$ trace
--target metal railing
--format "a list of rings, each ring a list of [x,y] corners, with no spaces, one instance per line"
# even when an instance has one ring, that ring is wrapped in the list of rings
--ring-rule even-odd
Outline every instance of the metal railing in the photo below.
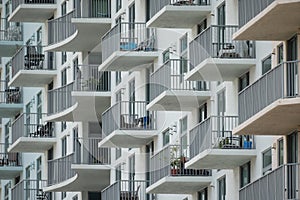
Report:
[[[71,169],[71,166],[73,162],[74,158],[74,153],[71,154],[57,159],[47,161],[49,162],[48,163],[48,184],[46,185],[51,186],[60,183],[69,179],[75,176],[75,171]]]
[[[55,129],[54,127],[55,123],[49,122],[43,122],[42,120],[46,115],[47,114],[35,113],[22,113],[16,120],[12,122],[12,143],[16,142],[20,137],[43,138],[50,138],[55,137]]]
[[[14,200],[26,200],[41,199],[43,198],[38,198],[46,195],[48,195],[42,191],[42,188],[46,186],[47,181],[43,180],[22,180],[14,186],[12,187],[11,192],[11,199]]]
[[[23,41],[23,26],[21,23],[15,22],[8,22],[8,19],[6,18],[1,18],[0,25],[0,41]]]
[[[79,68],[76,74],[75,86],[75,90],[78,91],[103,91],[103,92],[112,90],[111,89],[111,73],[109,72],[98,71],[98,65],[90,65],[86,66],[81,66],[81,71]]]
[[[299,181],[300,168],[299,163],[294,163],[292,164],[288,164],[281,166],[276,169],[265,175],[259,179],[247,185],[240,189],[239,194],[239,200],[295,200],[300,198],[299,187],[300,184]]]
[[[191,66],[190,64],[191,69],[195,67],[206,59],[211,57],[214,58],[224,58],[224,59],[228,58],[232,59],[236,58],[255,58],[255,43],[252,41],[240,41],[232,40],[233,34],[239,29],[238,26],[232,25],[212,25],[198,35],[194,40],[190,42],[189,47],[190,58]]]
[[[98,144],[101,140],[101,138],[75,138],[75,143],[74,148],[75,146],[74,159],[74,164],[78,164],[99,165],[110,165],[111,161],[111,153],[110,148],[98,148]]]
[[[23,102],[22,91],[22,89],[17,87],[16,88],[12,87],[8,87],[8,85],[7,81],[3,80],[1,81],[0,82],[0,104],[19,104]]]
[[[13,0],[12,3],[12,11],[13,13],[15,9],[16,10],[17,7],[22,4],[38,4],[36,5],[43,4],[56,4],[56,0]]]
[[[114,183],[103,190],[102,189],[101,195],[101,199],[104,200],[126,200],[130,199],[135,200],[147,200],[146,188],[148,183],[147,181],[141,180],[121,180]]]
[[[233,136],[232,131],[238,124],[238,116],[210,116],[205,120],[200,123],[190,130],[190,154],[191,158],[208,149],[254,149],[254,136],[245,136],[244,138],[239,136]]]
[[[71,107],[75,103],[73,98],[71,94],[74,88],[74,84],[73,82],[71,83],[66,85],[62,87],[58,88],[48,91],[48,115],[50,115],[58,113],[63,111]]]
[[[146,28],[146,23],[137,23],[123,22],[117,24],[109,31],[102,37],[102,60],[105,60],[116,51],[154,51],[156,48],[156,29],[150,28]]]
[[[150,17],[152,17],[157,13],[164,7],[168,5],[179,6],[206,6],[210,5],[210,0],[153,0],[151,1],[150,2]]]
[[[239,26],[241,27],[243,26],[252,19],[256,16],[262,11],[275,1],[276,0],[239,0],[238,3],[239,3],[238,7],[239,11]]]
[[[279,99],[284,98],[290,98],[299,96],[299,77],[298,73],[299,69],[299,61],[291,61],[289,62],[285,62],[272,69],[256,81],[247,87],[239,93],[238,97],[239,119],[239,123],[242,123],[272,103]]]
[[[193,169],[187,169],[185,168],[185,164],[189,159],[189,157],[188,146],[174,145],[168,145],[150,158],[150,184],[153,184],[159,180],[165,177],[172,176],[211,176],[211,170]]]
[[[180,90],[201,91],[208,91],[209,89],[209,84],[208,82],[200,81],[186,81],[184,80],[184,76],[188,69],[188,63],[190,63],[186,60],[178,59],[171,59],[164,63],[165,64],[153,73],[151,74],[150,79],[150,99],[151,101],[158,96],[163,92],[167,90]]]
[[[51,45],[62,41],[66,39],[75,33],[77,29],[76,28],[76,27],[71,21],[72,18],[76,17],[76,14],[75,9],[67,14],[55,19],[49,20],[48,23],[48,45]]]
[[[54,70],[56,69],[55,64],[54,54],[53,54],[49,52],[43,52],[43,47],[41,46],[23,46],[22,48],[18,50],[16,54],[12,57],[11,61],[12,67],[12,76],[14,76],[21,70]]]
[[[10,144],[6,143],[0,143],[0,167],[7,166],[22,166],[22,157],[20,153],[8,153],[7,150]]]
[[[75,1],[76,7],[76,17],[79,18],[110,18],[111,16],[111,0],[90,0],[81,5],[79,0],[77,0]],[[87,6],[89,7],[84,7]]]
[[[102,130],[103,136],[107,136],[111,134],[114,130],[139,130],[143,131],[148,130],[152,130],[156,129],[156,111],[147,111],[146,106],[148,102],[142,101],[136,101],[132,102],[128,101],[122,101],[117,103],[105,111],[102,115]]]

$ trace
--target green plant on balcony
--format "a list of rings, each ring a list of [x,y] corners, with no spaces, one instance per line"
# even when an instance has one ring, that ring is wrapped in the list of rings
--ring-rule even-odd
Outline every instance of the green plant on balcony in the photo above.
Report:
[[[97,78],[92,77],[90,78],[89,79],[84,81],[83,86],[84,89],[87,90],[97,90],[95,91],[101,90],[103,81],[101,80],[103,79]]]

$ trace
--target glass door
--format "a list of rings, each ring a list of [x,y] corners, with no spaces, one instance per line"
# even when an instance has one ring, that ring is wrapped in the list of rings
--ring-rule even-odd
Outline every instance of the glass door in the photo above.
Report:
[[[287,179],[287,193],[288,199],[298,199],[298,191],[297,189],[299,184],[297,178],[299,174],[298,169],[300,168],[296,165],[287,165],[286,175]],[[296,132],[293,133],[287,136],[287,162],[290,163],[297,163],[298,161],[298,133]]]
[[[299,84],[298,67],[298,63],[291,63],[287,65],[287,96],[289,97],[293,97],[299,94],[299,90],[298,86]],[[297,54],[298,54],[297,49],[297,36],[295,36],[288,41],[287,42],[287,61],[296,61],[298,57]]]

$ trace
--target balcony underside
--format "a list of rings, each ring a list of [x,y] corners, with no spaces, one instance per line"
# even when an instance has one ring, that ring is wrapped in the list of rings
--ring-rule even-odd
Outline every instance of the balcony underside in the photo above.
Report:
[[[212,179],[211,177],[207,176],[208,177],[200,176],[169,176],[163,178],[146,188],[146,193],[159,194],[192,194],[200,190],[211,183]]]
[[[250,67],[255,65],[255,59],[230,59],[212,58],[208,58],[202,62],[189,72],[187,74],[185,77],[185,80],[192,81],[197,81],[201,80],[210,81],[232,81],[240,76],[244,73],[248,71]]]
[[[211,11],[211,6],[180,6],[168,5],[163,8],[150,19],[147,23],[147,27],[168,28],[191,28],[197,24],[208,15]]]
[[[80,92],[72,92],[72,96],[76,101],[78,105],[74,111],[73,112],[73,120],[76,121],[96,122],[100,120],[101,120],[101,115],[106,109],[110,107],[111,99],[111,92],[93,92],[84,91]]]
[[[21,110],[23,110],[23,104],[12,104],[6,103],[8,104],[2,103],[0,103],[0,117],[7,118],[15,117],[16,115],[16,114],[20,113]]]
[[[72,166],[72,170],[76,172],[75,176],[65,181],[48,187],[44,187],[43,190],[45,192],[62,192],[67,191],[65,192],[78,191],[100,191],[109,186],[110,182],[110,175],[111,167],[107,165],[78,165],[73,164]]]
[[[120,148],[118,147],[127,148],[138,148],[148,143],[157,135],[157,131],[155,130],[117,130],[112,133],[104,138],[99,143],[98,147],[115,147]]]
[[[144,69],[146,64],[150,64],[159,56],[158,52],[146,51],[116,51],[109,57],[99,66],[99,70],[102,71],[138,71]]]
[[[97,52],[101,52],[101,46],[99,45],[101,41],[101,37],[111,28],[111,19],[107,18],[108,19],[100,18],[72,18],[72,22],[77,28],[76,32],[72,35],[64,40],[54,44],[44,47],[45,51],[69,51],[67,52],[82,51],[86,52],[90,51]]]
[[[196,91],[171,90],[167,90],[162,93],[150,102],[147,106],[147,110],[166,111],[190,111],[198,107],[205,101],[210,98],[212,92],[208,91]]]
[[[13,11],[8,20],[12,22],[44,22],[54,15],[54,13],[57,8],[57,5],[55,4],[21,4]]]
[[[43,153],[48,150],[56,143],[56,139],[54,138],[41,138],[35,137],[37,138],[31,137],[21,137],[12,144],[8,149],[9,152],[20,152],[39,153]]]
[[[254,157],[256,156],[256,150],[242,149],[207,149],[196,156],[186,163],[185,166],[190,169],[233,169],[244,164],[249,161]]]
[[[296,98],[284,99],[280,99],[271,104],[238,126],[233,130],[233,134],[238,135],[247,135],[245,134],[254,135],[286,135],[299,128],[300,122],[299,114],[300,112],[300,98],[298,97]]]
[[[45,85],[50,83],[56,75],[58,73],[54,70],[20,70],[10,81],[8,84],[10,85],[8,86],[19,87],[44,87]]]
[[[44,118],[44,121],[56,122],[67,121],[74,121],[74,118],[73,113],[78,106],[78,103],[75,103],[74,105],[60,112],[53,114],[50,115]]]
[[[23,44],[23,41],[5,41],[1,40],[0,43],[0,57],[12,57]]]
[[[300,8],[300,0],[275,0],[273,3],[243,26],[241,29],[234,34],[234,39],[239,40],[256,40],[279,41],[284,41],[289,39],[299,31],[300,25],[300,16],[299,12]]]
[[[6,180],[13,179],[18,176],[19,176],[22,171],[23,171],[23,167],[21,166],[0,166],[0,181],[1,179]]]

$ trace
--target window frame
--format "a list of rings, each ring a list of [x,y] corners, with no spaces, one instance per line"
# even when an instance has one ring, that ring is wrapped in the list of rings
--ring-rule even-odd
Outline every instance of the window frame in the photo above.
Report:
[[[269,72],[272,68],[272,54],[270,54],[264,58],[261,62],[262,68],[262,75],[264,75]],[[265,66],[265,62],[269,60],[270,61],[270,65],[268,70],[266,70]]]
[[[165,129],[162,133],[163,141],[162,139],[163,145],[163,147],[168,146],[166,145],[170,144],[170,129],[169,128]]]
[[[285,139],[281,138],[277,141],[277,147],[278,145],[277,152],[278,166],[280,166],[284,164],[284,140]],[[282,150],[281,148],[282,146]]]
[[[268,148],[262,152],[262,174],[264,175],[270,171],[272,170],[272,148],[270,147]],[[265,164],[265,160],[264,156],[269,152],[270,152],[270,156],[271,160],[270,164],[266,165]]]
[[[246,163],[241,166],[240,167],[240,188],[241,188],[250,183],[251,179],[251,163],[250,161]],[[248,174],[244,174],[244,170],[246,169],[247,171],[246,173]],[[246,182],[244,182],[244,178],[247,178]]]

